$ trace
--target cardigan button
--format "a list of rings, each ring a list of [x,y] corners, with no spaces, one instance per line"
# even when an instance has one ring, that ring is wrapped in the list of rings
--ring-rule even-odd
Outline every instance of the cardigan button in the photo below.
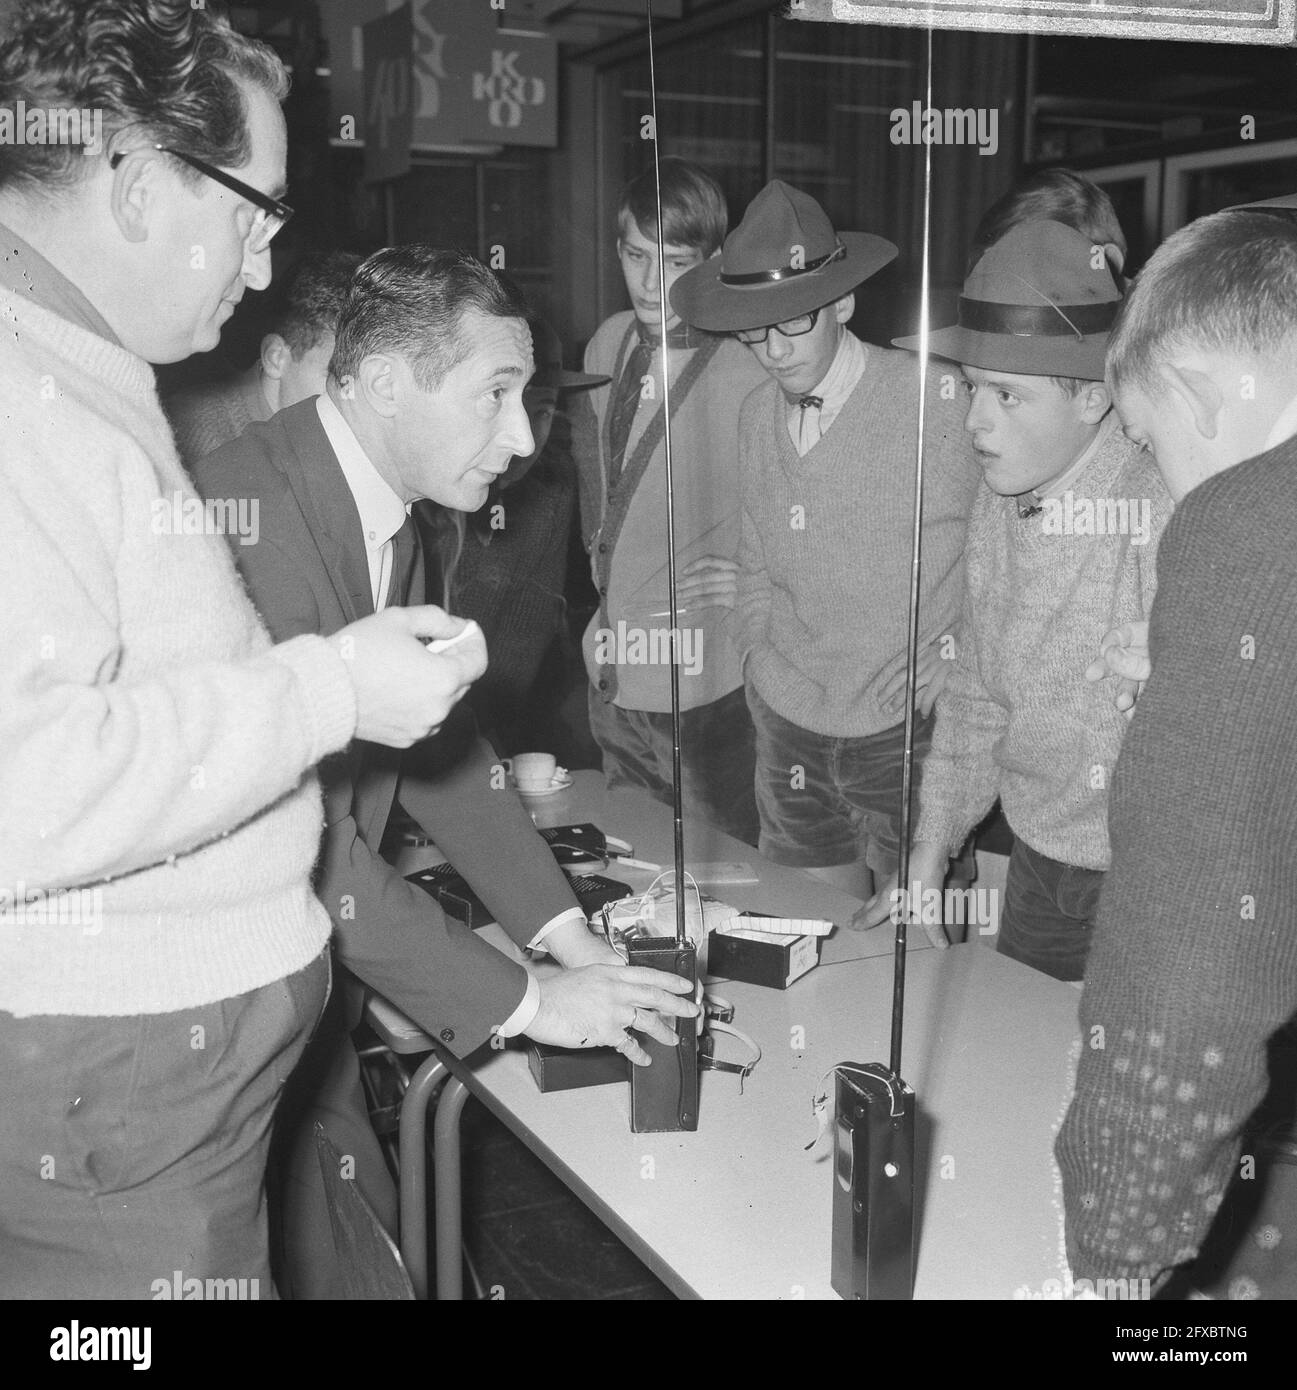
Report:
[[[598,682],[598,688],[601,692],[605,692],[609,687],[609,682],[607,678],[601,677]]]
[[[439,1034],[440,1039],[444,1042],[448,1044],[454,1041],[455,1035],[454,1030],[450,1028],[443,1028]]]
[[[599,554],[606,554],[608,549],[606,543],[600,542],[597,549]]]

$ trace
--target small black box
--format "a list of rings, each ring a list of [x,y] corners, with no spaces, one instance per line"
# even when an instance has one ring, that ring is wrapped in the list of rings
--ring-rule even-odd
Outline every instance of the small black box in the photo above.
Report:
[[[495,920],[485,905],[459,873],[448,862],[408,875],[407,879],[434,897],[448,915],[476,930],[491,924]],[[625,883],[599,875],[583,875],[569,880],[577,901],[588,918],[607,902],[616,901],[629,895],[631,889]]]
[[[712,929],[708,940],[707,973],[717,977],[784,990],[818,964],[819,941],[815,936],[764,935],[754,932],[739,933],[742,928],[732,928],[730,932]]]
[[[611,1047],[601,1047],[586,1049],[571,1049],[533,1042],[528,1047],[530,1068],[541,1093],[628,1081],[629,1064],[622,1053]]]

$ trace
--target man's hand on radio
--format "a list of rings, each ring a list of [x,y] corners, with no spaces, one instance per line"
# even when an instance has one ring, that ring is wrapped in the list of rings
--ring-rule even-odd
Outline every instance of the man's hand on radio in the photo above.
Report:
[[[538,1042],[565,1047],[613,1046],[622,1052],[635,1065],[649,1065],[650,1057],[626,1029],[633,1028],[671,1046],[678,1042],[673,1028],[661,1015],[696,1018],[699,1011],[689,979],[642,967],[590,965],[549,975],[539,981],[541,1000],[538,1011],[526,1034]]]
[[[345,627],[331,639],[347,662],[356,694],[358,709],[357,738],[405,749],[436,730],[468,688],[486,669],[485,641],[478,636],[464,641],[443,653],[430,653],[420,640],[456,638],[468,625],[433,605],[388,609]]]
[[[912,845],[909,870],[911,892],[921,892],[934,888],[941,892],[948,869],[948,855],[945,845],[920,841]],[[898,892],[898,874],[892,874],[856,914],[849,925],[854,930],[868,930],[895,919],[903,907]],[[950,944],[941,924],[924,922],[931,945],[942,950]]]
[[[1090,664],[1085,673],[1087,681],[1097,682],[1112,674],[1118,677],[1114,702],[1128,719],[1132,717],[1135,704],[1152,670],[1148,647],[1148,623],[1144,621],[1131,621],[1105,634],[1100,644],[1100,655]]]

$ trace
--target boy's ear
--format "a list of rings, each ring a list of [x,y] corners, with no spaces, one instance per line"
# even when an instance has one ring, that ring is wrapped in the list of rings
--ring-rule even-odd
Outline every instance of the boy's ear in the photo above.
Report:
[[[1205,439],[1215,439],[1219,430],[1219,415],[1224,403],[1223,395],[1216,381],[1210,374],[1182,363],[1171,362],[1159,366],[1158,373],[1189,410],[1196,431]]]
[[[836,321],[840,324],[846,324],[853,315],[855,308],[855,298],[853,291],[835,302],[834,308]]]
[[[1097,424],[1106,416],[1112,405],[1111,394],[1106,384],[1101,381],[1088,382],[1079,394],[1080,418],[1084,424]]]

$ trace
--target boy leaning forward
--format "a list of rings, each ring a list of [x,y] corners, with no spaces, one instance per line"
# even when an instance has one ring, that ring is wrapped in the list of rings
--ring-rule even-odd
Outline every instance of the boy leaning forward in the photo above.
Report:
[[[1122,297],[1100,248],[1069,226],[1042,220],[1013,229],[982,256],[965,284],[956,325],[931,334],[931,351],[960,364],[968,394],[967,430],[984,480],[969,519],[964,613],[955,662],[937,701],[936,730],[924,769],[911,871],[912,883],[940,886],[947,856],[998,798],[1016,839],[1009,864],[997,945],[1000,952],[1062,980],[1081,979],[1104,873],[1108,866],[1107,791],[1127,725],[1108,681],[1088,682],[1084,674],[1105,633],[1146,618],[1153,598],[1156,545],[1172,505],[1151,458],[1122,434],[1103,380],[1106,345]],[[860,913],[864,926],[885,919],[893,883]]]

